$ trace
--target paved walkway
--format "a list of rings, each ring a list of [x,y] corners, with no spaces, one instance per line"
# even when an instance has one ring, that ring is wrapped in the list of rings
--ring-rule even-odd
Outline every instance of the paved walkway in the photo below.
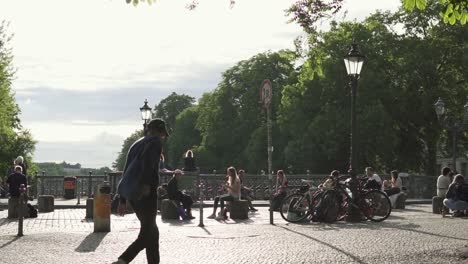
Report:
[[[204,218],[205,228],[198,227],[198,211],[194,211],[197,219],[190,222],[172,221],[163,223],[158,215],[157,221],[160,231],[161,263],[292,263],[468,263],[468,261],[459,259],[460,253],[468,249],[468,219],[462,218],[441,217],[430,213],[431,208],[427,205],[411,205],[406,210],[392,212],[391,217],[382,223],[373,222],[322,224],[316,223],[290,224],[282,220],[279,214],[275,212],[275,225],[269,225],[269,213],[266,208],[260,208],[259,212],[250,214],[250,219],[242,221],[218,221]],[[39,263],[111,263],[137,236],[139,224],[134,214],[123,217],[112,216],[112,233],[92,233],[93,227],[92,221],[83,219],[85,215],[85,209],[65,209],[41,214],[35,219],[25,219],[25,237],[16,238],[17,222],[5,219],[6,211],[0,211],[0,263],[8,264]],[[133,263],[146,263],[144,253],[141,253]],[[205,208],[204,212],[206,216],[211,210]]]

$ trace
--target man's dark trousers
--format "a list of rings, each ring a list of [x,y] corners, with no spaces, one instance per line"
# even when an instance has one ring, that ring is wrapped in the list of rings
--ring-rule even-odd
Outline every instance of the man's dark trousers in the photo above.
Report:
[[[159,249],[159,231],[156,224],[157,206],[157,196],[156,191],[153,187],[150,195],[138,201],[130,201],[131,204],[141,225],[140,231],[138,237],[119,258],[129,263],[137,256],[140,251],[146,248],[147,264],[155,264],[160,262]]]

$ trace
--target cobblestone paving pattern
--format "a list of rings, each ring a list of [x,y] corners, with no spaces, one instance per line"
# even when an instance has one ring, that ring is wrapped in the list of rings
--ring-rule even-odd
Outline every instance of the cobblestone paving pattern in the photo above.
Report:
[[[228,220],[223,222],[204,218],[205,228],[198,227],[198,211],[194,212],[197,217],[194,221],[188,222],[174,221],[162,222],[159,216],[157,220],[160,232],[161,263],[221,263],[225,264],[288,263],[468,263],[468,261],[459,258],[460,252],[468,250],[468,219],[462,218],[441,217],[430,213],[430,205],[412,205],[405,210],[392,212],[391,217],[382,223],[371,222],[322,224],[316,223],[290,224],[282,220],[279,214],[275,212],[275,225],[269,225],[268,212],[266,208],[260,208],[259,212],[251,213],[249,220],[240,221]],[[41,263],[111,263],[138,236],[139,224],[134,214],[123,217],[112,216],[111,233],[93,233],[93,221],[84,219],[86,209],[67,209],[46,213],[41,213],[37,219],[26,219],[24,223],[24,237],[16,238],[17,222],[6,219],[6,211],[0,211],[0,264]],[[145,255],[142,251],[133,263],[146,263]],[[205,217],[211,209],[204,209]]]

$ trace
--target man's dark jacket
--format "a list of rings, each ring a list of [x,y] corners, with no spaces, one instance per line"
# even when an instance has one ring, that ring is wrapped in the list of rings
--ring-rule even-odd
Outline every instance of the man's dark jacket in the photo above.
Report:
[[[156,136],[146,136],[137,140],[130,148],[127,154],[126,163],[124,169],[124,174],[131,161],[139,156],[142,161],[142,174],[140,178],[140,184],[149,185],[152,190],[155,190],[159,184],[159,162],[162,150],[162,144],[160,138]],[[125,201],[124,197],[120,197],[121,201]]]

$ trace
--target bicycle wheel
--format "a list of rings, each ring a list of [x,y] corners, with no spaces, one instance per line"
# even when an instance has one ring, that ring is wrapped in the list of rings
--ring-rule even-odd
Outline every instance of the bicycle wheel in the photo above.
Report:
[[[366,193],[361,197],[361,201],[360,208],[365,217],[370,220],[375,222],[379,222],[383,221],[388,218],[391,212],[392,206],[391,208],[391,203],[388,197],[384,192],[377,190],[373,190]]]
[[[304,194],[292,194],[283,199],[280,208],[280,213],[283,219],[289,222],[295,223],[304,220],[309,214],[309,201],[308,197]]]

